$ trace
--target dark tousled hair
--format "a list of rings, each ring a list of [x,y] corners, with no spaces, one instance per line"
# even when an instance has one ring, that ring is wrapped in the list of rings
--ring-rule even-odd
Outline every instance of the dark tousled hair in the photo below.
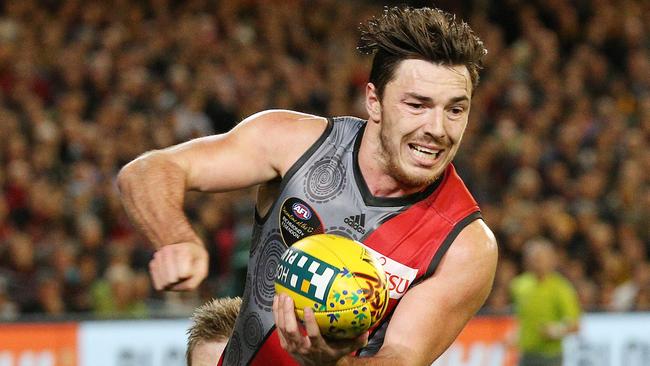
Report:
[[[362,53],[374,55],[369,81],[375,85],[378,97],[382,97],[386,84],[392,80],[396,68],[402,60],[411,59],[420,59],[443,65],[465,65],[470,73],[473,91],[479,83],[479,71],[482,67],[482,59],[487,52],[481,40],[476,36],[467,23],[456,19],[455,15],[434,8],[386,7],[382,16],[373,18],[360,26],[361,36],[358,49]]]

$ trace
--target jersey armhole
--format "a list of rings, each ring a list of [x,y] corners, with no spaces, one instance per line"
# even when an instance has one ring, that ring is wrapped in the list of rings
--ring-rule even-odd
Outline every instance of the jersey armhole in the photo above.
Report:
[[[290,180],[295,174],[317,150],[329,136],[333,128],[333,118],[327,118],[327,125],[325,129],[318,139],[312,144],[288,170],[281,180],[278,192],[278,197],[279,197]],[[258,211],[256,205],[255,210],[255,222],[262,226],[266,221],[268,217],[275,207],[277,202],[277,196],[276,198],[271,206],[264,216],[261,216]]]
[[[417,285],[433,275],[442,259],[456,238],[465,227],[474,221],[482,218],[481,211],[474,211],[460,221],[454,226],[441,245],[430,262],[424,275],[419,278],[408,287],[411,288]]]
[[[463,229],[475,220],[483,218],[480,211],[475,211],[464,218],[455,225],[451,231],[447,236],[438,250],[435,254],[433,258],[428,267],[426,272],[422,278],[422,280],[426,279],[432,276],[435,272],[439,264],[451,245]]]

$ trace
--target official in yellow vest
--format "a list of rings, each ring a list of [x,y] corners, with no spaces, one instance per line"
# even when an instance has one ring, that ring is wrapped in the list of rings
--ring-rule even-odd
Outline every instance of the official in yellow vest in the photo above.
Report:
[[[555,252],[552,243],[545,239],[534,239],[525,244],[524,251],[524,258],[527,271],[513,279],[510,287],[516,316],[519,322],[519,332],[520,366],[562,366],[562,340],[565,336],[578,330],[579,326],[580,308],[576,291],[570,282],[566,278],[556,271],[557,262]]]

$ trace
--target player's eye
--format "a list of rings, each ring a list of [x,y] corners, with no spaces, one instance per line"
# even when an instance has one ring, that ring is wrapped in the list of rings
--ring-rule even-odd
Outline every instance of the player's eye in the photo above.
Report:
[[[463,115],[466,109],[461,106],[456,106],[449,109],[449,112],[452,117],[459,117]]]
[[[419,109],[423,108],[423,104],[419,103],[406,102],[406,104],[410,107],[414,109]]]

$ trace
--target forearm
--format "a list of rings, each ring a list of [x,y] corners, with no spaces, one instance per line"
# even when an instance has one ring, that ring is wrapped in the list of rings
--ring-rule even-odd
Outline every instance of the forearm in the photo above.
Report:
[[[426,362],[419,362],[420,358],[410,351],[406,349],[401,350],[391,349],[388,347],[384,347],[375,355],[368,357],[360,357],[346,356],[339,360],[336,366],[356,366],[360,365],[367,366],[401,366],[422,365],[422,366],[430,364]]]
[[[338,361],[337,366],[355,366],[359,365],[368,366],[386,366],[403,365],[401,362],[402,360],[391,357],[383,357],[379,356],[367,357],[355,357],[347,356]]]
[[[177,165],[154,152],[144,156],[130,163],[121,170],[117,180],[124,208],[135,227],[142,233],[158,248],[164,245],[183,242],[202,243],[191,226],[183,210],[183,201],[186,188],[184,171]]]

